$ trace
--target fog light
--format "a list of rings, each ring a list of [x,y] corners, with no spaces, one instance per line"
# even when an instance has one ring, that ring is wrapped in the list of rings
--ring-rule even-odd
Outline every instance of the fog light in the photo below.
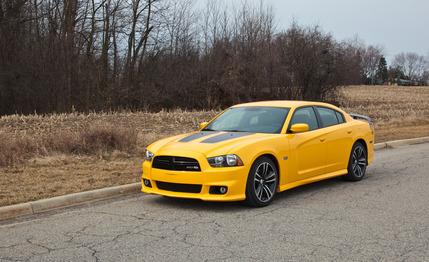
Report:
[[[146,187],[152,187],[151,184],[150,180],[146,179],[143,179],[143,182]]]
[[[219,195],[220,194],[222,195],[227,193],[228,189],[226,186],[211,186],[209,190],[210,195],[211,194],[215,194]]]

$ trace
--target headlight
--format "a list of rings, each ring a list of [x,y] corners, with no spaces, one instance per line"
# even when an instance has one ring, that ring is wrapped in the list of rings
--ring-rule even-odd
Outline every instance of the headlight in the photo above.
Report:
[[[151,161],[154,155],[152,152],[146,149],[144,155],[144,160],[147,161]]]
[[[243,162],[242,161],[237,155],[231,154],[227,154],[229,155],[224,155],[213,157],[207,158],[208,162],[209,162],[210,166],[215,167],[226,167],[239,166],[243,166]]]

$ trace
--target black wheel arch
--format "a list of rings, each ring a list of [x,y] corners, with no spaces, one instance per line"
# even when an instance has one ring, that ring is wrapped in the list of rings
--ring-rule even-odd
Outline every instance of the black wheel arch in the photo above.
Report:
[[[364,147],[367,154],[366,155],[367,159],[368,158],[367,153],[368,155],[368,146],[365,140],[361,138],[357,139],[354,143],[352,147],[353,149],[353,146],[357,143],[361,143]]]

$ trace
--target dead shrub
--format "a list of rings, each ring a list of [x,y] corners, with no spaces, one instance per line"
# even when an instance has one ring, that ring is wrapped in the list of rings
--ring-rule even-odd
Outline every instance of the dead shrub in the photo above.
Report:
[[[42,142],[41,143],[43,146],[45,154],[48,154],[52,152],[56,152],[70,154],[80,153],[80,143],[81,145],[80,136],[80,131],[62,131],[52,134],[48,134],[41,137]]]
[[[4,133],[0,133],[0,166],[11,166],[22,162],[27,159],[38,156],[45,156],[54,153],[75,154],[100,155],[117,151],[131,153],[135,152],[137,143],[137,132],[130,128],[118,128],[111,126],[92,126],[88,128],[83,128],[78,131],[62,131],[54,133],[50,133],[36,137],[30,137],[26,134],[16,137],[11,137]]]
[[[80,153],[91,154],[98,154],[107,152],[111,152],[115,150],[127,152],[132,152],[136,149],[137,141],[137,132],[131,129],[123,128],[118,128],[111,126],[96,126],[83,131],[79,135],[80,148],[79,149]]]
[[[13,164],[18,163],[31,156],[38,150],[37,144],[35,140],[27,137],[20,137],[16,138],[0,132],[0,166],[8,166]]]

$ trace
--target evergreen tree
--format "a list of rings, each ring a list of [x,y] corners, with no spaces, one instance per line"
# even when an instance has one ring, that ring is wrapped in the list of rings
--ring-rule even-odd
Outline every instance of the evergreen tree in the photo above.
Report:
[[[376,74],[376,81],[378,84],[382,84],[386,82],[388,79],[388,73],[387,64],[386,60],[384,56],[381,56],[378,66]]]

